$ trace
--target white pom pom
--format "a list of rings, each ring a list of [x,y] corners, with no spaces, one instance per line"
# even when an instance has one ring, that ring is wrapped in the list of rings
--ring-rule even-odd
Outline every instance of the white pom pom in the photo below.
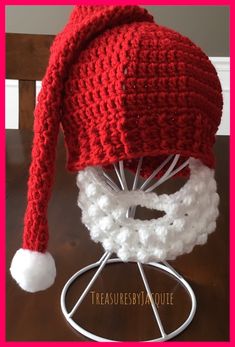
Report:
[[[12,261],[11,265],[10,270],[12,276],[16,281],[22,289],[31,293],[44,290],[50,287],[54,282],[56,275],[56,269],[54,260],[49,252],[43,253],[26,249],[19,249],[15,254]]]

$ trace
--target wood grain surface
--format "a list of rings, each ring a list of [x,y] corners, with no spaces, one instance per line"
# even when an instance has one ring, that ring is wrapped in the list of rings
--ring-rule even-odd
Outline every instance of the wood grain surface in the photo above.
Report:
[[[21,245],[21,237],[24,213],[26,205],[28,166],[30,162],[32,135],[31,131],[6,130],[7,182],[7,194],[6,198],[7,208],[7,253],[6,286],[7,290],[6,335],[7,341],[87,341],[88,339],[75,331],[67,324],[60,307],[60,296],[62,288],[69,277],[81,268],[99,259],[103,253],[102,247],[90,240],[89,234],[80,219],[81,215],[80,209],[76,206],[77,194],[75,175],[68,173],[65,169],[65,150],[62,136],[59,137],[56,176],[48,212],[50,229],[49,251],[53,254],[57,267],[57,276],[55,284],[47,291],[31,294],[22,291],[12,279],[9,273],[10,262],[15,252]],[[227,341],[229,337],[229,262],[229,195],[229,137],[219,136],[215,146],[217,163],[216,176],[220,198],[220,215],[218,219],[216,231],[210,235],[206,246],[196,246],[191,253],[177,258],[171,265],[188,280],[196,295],[197,301],[197,310],[194,320],[185,331],[172,340],[177,341]],[[141,293],[144,289],[136,264],[114,264],[106,267],[75,315],[75,320],[85,328],[101,336],[122,341],[135,341],[154,338],[160,335],[148,302],[143,304],[124,304],[120,301],[112,305],[109,299],[104,304],[104,297],[108,298],[115,294],[120,300],[120,293],[128,293],[133,300],[134,293]],[[144,267],[151,289],[159,303],[159,312],[164,326],[167,332],[178,327],[185,318],[190,304],[183,288],[171,278],[167,278],[163,273],[148,266]],[[68,294],[67,302],[68,308],[72,307],[83,290],[94,272],[93,269],[74,284]],[[177,190],[184,182],[180,179],[175,179],[159,188],[158,192]],[[138,218],[151,218],[151,212],[142,210],[138,212]]]
[[[36,80],[41,81],[45,73],[48,62],[49,56],[49,49],[52,43],[55,36],[51,35],[22,34],[21,34],[11,33],[6,33],[6,78],[10,79],[27,80]]]
[[[33,125],[33,113],[36,103],[36,81],[41,81],[45,73],[48,62],[50,50],[49,49],[53,41],[54,37],[53,35],[43,35],[7,33],[6,36],[6,79],[12,79],[19,80],[19,129],[32,129]]]
[[[33,116],[34,110],[36,103],[36,81],[30,81],[20,80],[19,83],[19,128],[22,129],[33,129],[33,120],[34,120]]]

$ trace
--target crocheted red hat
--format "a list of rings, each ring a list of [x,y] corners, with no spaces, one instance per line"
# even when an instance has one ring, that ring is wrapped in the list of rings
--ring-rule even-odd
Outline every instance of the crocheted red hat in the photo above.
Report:
[[[28,202],[24,222],[23,246],[15,255],[11,268],[12,275],[25,290],[32,291],[42,290],[50,286],[54,281],[56,271],[53,259],[47,251],[48,235],[47,208],[53,181],[57,136],[61,125],[63,131],[68,154],[67,169],[76,172],[88,166],[101,165],[105,166],[121,160],[128,160],[126,165],[133,170],[136,166],[136,158],[144,156],[142,175],[147,177],[157,165],[159,158],[166,155],[180,153],[182,157],[198,157],[206,166],[213,167],[214,161],[212,150],[222,111],[222,99],[220,83],[215,69],[205,53],[187,38],[172,30],[154,23],[153,18],[146,10],[136,6],[75,6],[67,25],[56,37],[52,46],[49,64],[44,78],[35,111],[34,136],[28,186]]]

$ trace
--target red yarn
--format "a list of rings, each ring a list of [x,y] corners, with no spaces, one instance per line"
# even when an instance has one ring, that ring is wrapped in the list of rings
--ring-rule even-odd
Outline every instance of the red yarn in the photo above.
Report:
[[[221,116],[222,106],[221,86],[215,69],[205,54],[187,38],[172,30],[156,25],[147,11],[136,6],[76,6],[66,27],[56,38],[51,49],[51,56],[35,111],[34,138],[28,188],[28,204],[25,216],[23,247],[28,249],[45,252],[48,241],[47,208],[53,182],[56,145],[60,122],[63,130],[68,154],[67,168],[72,171],[77,171],[91,165],[107,165],[122,160],[128,160],[126,166],[133,170],[136,166],[135,158],[144,157],[142,176],[150,174],[157,164],[159,156],[179,153],[183,156],[199,158],[204,164],[213,167],[214,163],[212,148]]]

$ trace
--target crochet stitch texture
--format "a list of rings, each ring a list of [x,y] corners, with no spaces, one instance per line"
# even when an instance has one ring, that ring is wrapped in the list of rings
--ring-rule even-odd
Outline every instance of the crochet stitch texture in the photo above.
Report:
[[[106,251],[116,253],[122,261],[138,261],[145,263],[156,261],[172,260],[182,254],[191,252],[195,245],[204,244],[207,240],[208,234],[212,233],[216,227],[215,221],[219,214],[218,209],[219,197],[216,191],[216,183],[214,177],[214,170],[210,169],[194,158],[190,158],[190,178],[180,190],[173,194],[165,194],[147,193],[139,190],[133,191],[122,191],[116,192],[106,184],[101,168],[89,167],[77,174],[77,183],[79,190],[78,205],[82,211],[82,220],[89,230],[92,239],[96,242],[101,242]],[[144,221],[127,217],[126,212],[130,207],[136,205],[165,212],[164,217]]]
[[[67,169],[76,172],[89,166],[108,165],[124,159],[128,168],[135,169],[136,163],[135,159],[139,157],[147,157],[141,175],[146,176],[157,167],[163,156],[173,153],[180,153],[182,157],[192,157],[200,159],[202,163],[212,168],[214,164],[212,148],[221,116],[222,104],[221,87],[215,69],[205,54],[187,38],[167,28],[155,24],[151,15],[137,6],[76,6],[67,25],[62,32],[58,34],[51,48],[51,55],[35,111],[34,138],[28,188],[28,203],[24,221],[23,248],[41,252],[46,252],[48,240],[47,208],[54,176],[54,167],[57,137],[61,125],[63,129],[68,156]]]

